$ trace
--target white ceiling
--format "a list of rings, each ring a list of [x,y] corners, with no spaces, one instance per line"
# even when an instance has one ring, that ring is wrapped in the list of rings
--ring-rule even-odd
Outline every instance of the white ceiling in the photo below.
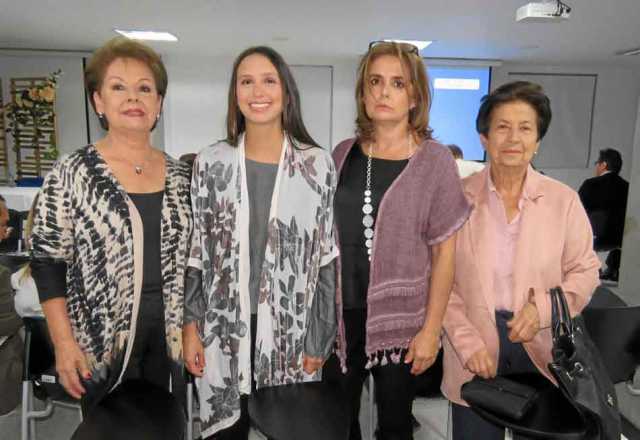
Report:
[[[291,56],[324,59],[328,57],[352,57],[365,51],[369,41],[384,38],[395,38],[435,40],[434,44],[422,52],[424,56],[560,63],[592,63],[640,66],[640,57],[615,57],[615,52],[640,46],[640,0],[563,0],[574,8],[569,22],[546,24],[523,24],[515,22],[515,10],[529,0],[312,0],[136,0],[67,0],[49,1],[25,0],[0,0],[0,47],[66,50],[92,50],[114,35],[113,27],[171,31],[179,37],[179,43],[154,44],[162,53],[233,55],[249,45],[269,44]]]

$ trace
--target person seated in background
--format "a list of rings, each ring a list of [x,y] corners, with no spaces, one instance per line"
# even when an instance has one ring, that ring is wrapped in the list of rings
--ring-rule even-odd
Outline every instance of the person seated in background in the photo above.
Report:
[[[197,155],[196,153],[187,153],[185,154],[184,154],[179,157],[179,161],[183,162],[188,164],[192,174],[193,170],[193,166]]]
[[[0,252],[16,251],[17,247],[18,237],[15,233],[16,228],[14,224],[15,222],[15,216],[12,217],[10,211],[7,206],[5,198],[0,195]]]
[[[628,182],[619,175],[623,162],[621,155],[617,150],[610,148],[600,150],[598,159],[595,164],[595,177],[585,180],[579,190],[579,194],[592,226],[594,235],[594,250],[599,251],[611,250],[606,259],[606,269],[601,272],[601,279],[618,280],[623,235],[629,186]]]
[[[181,155],[179,158],[179,160],[186,163],[191,167],[193,167],[194,162],[197,155],[196,153],[188,153]]]
[[[20,400],[21,379],[23,358],[23,344],[18,332],[22,325],[22,321],[15,311],[13,301],[13,293],[11,289],[9,278],[10,272],[6,267],[0,265],[0,416],[9,413],[16,407]]]
[[[44,317],[40,303],[37,288],[34,280],[31,274],[31,267],[30,263],[26,263],[11,275],[11,285],[15,292],[14,303],[17,314],[22,317]],[[25,228],[26,246],[28,252],[31,248],[31,244],[29,239],[33,223],[34,210],[38,200],[38,195],[36,195],[28,215]]]
[[[454,144],[449,144],[447,146],[451,152],[456,162],[459,174],[461,178],[464,178],[483,170],[485,166],[481,163],[474,161],[464,160],[463,153],[462,149],[458,146]]]
[[[6,201],[4,197],[0,194],[0,264],[8,269],[11,274],[16,268],[15,263],[12,258],[2,254],[18,250],[20,217],[19,212],[8,209]]]

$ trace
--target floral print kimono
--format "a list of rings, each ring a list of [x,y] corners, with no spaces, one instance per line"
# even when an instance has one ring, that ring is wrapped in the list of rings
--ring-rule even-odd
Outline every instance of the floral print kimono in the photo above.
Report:
[[[199,326],[204,347],[206,367],[199,384],[203,438],[234,424],[240,417],[240,394],[250,394],[252,372],[258,388],[301,382],[305,379],[302,366],[305,335],[309,312],[317,285],[320,268],[331,263],[338,253],[333,232],[333,201],[337,177],[332,157],[323,149],[301,145],[296,149],[285,135],[270,207],[267,243],[260,282],[255,351],[251,353],[251,332],[249,280],[250,274],[249,200],[245,166],[244,139],[240,139],[238,147],[221,142],[205,148],[196,158],[192,183],[192,199],[194,226],[189,267],[201,271],[204,312]],[[251,372],[251,355],[256,362]]]

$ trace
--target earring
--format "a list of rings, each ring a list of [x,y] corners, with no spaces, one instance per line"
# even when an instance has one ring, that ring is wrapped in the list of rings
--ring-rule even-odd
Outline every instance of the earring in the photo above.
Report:
[[[98,118],[102,120],[103,118],[104,120],[104,114],[105,113],[99,112],[97,116],[98,116]]]

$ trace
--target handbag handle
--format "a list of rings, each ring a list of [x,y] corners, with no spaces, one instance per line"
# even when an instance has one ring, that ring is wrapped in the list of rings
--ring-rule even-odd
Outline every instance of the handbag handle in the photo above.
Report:
[[[550,289],[551,302],[552,308],[552,326],[553,338],[555,340],[564,335],[572,335],[574,331],[573,320],[571,319],[568,304],[562,288],[560,286]]]

